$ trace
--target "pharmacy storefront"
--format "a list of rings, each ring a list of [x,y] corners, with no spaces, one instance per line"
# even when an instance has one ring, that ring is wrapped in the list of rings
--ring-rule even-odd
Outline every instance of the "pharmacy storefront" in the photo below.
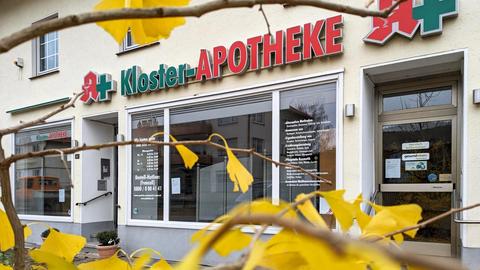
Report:
[[[22,91],[39,90],[36,96],[13,97],[1,121],[8,123],[33,118],[68,100],[72,87],[84,92],[76,108],[62,114],[44,125],[20,132],[9,140],[11,151],[16,153],[85,144],[95,144],[118,140],[148,140],[153,133],[164,132],[155,139],[168,141],[171,134],[178,140],[203,140],[213,133],[222,134],[230,147],[251,149],[275,160],[292,163],[333,183],[325,184],[301,172],[276,166],[250,155],[238,154],[239,159],[252,173],[254,181],[247,193],[235,192],[226,170],[227,155],[224,151],[204,145],[190,146],[200,159],[192,168],[186,169],[176,148],[145,144],[86,152],[69,156],[64,163],[60,157],[27,160],[17,163],[12,171],[16,206],[23,220],[46,220],[59,229],[85,235],[92,242],[91,235],[103,229],[117,228],[124,248],[131,250],[147,246],[157,249],[169,260],[179,260],[191,247],[190,238],[193,233],[240,203],[261,198],[291,201],[299,194],[319,190],[346,189],[348,199],[363,193],[364,199],[387,205],[416,203],[422,206],[425,219],[459,206],[476,203],[480,194],[478,156],[480,131],[476,127],[479,118],[480,89],[478,36],[474,11],[480,11],[475,3],[457,0],[431,1],[404,1],[387,19],[362,18],[305,8],[270,7],[272,30],[268,33],[262,17],[247,10],[234,10],[189,20],[168,39],[143,46],[135,45],[130,35],[120,48],[95,26],[83,26],[75,30],[78,40],[69,40],[74,34],[69,29],[50,38],[58,47],[57,70],[27,79],[11,71],[12,67],[2,69],[20,76]],[[479,212],[472,211],[440,221],[420,230],[416,239],[405,243],[408,248],[419,253],[438,256],[469,256],[480,248]],[[328,205],[320,199],[314,203],[326,219],[331,219]],[[210,253],[205,263],[217,263],[222,259]],[[6,56],[17,56],[30,48],[29,44]],[[380,0],[380,8],[389,6],[392,1]],[[277,232],[272,227],[267,233]]]

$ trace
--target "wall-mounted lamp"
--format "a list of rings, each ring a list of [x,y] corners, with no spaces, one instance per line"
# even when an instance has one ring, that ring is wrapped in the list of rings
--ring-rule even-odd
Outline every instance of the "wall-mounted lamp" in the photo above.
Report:
[[[123,134],[117,134],[116,136],[116,140],[117,142],[121,142],[125,140],[125,138]]]
[[[473,92],[473,103],[476,104],[480,104],[480,89],[474,89]]]
[[[23,58],[17,58],[14,62],[14,63],[17,67],[22,68],[24,67],[24,62]]]
[[[348,117],[354,117],[355,115],[355,104],[346,104],[345,107],[345,116]]]

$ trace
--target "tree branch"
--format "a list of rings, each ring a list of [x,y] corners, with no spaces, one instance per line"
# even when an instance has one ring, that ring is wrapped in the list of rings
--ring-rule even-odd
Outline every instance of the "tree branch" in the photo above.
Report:
[[[365,17],[369,16],[386,18],[400,3],[407,0],[399,0],[393,3],[392,6],[383,10],[372,10],[364,8],[355,7],[326,0],[213,0],[208,2],[196,5],[183,7],[162,7],[143,9],[132,9],[128,8],[94,12],[89,12],[75,15],[71,15],[60,18],[37,23],[23,29],[10,35],[0,39],[0,53],[5,53],[16,46],[33,38],[43,35],[47,33],[72,27],[91,23],[111,20],[128,19],[165,18],[170,17],[198,17],[211,12],[224,9],[237,8],[250,8],[256,5],[265,4],[276,4],[292,6],[309,6],[343,13]]]
[[[28,122],[22,123],[19,124],[19,125],[3,129],[0,129],[0,137],[4,135],[15,133],[25,128],[32,127],[41,124],[45,123],[46,120],[55,115],[69,108],[74,107],[75,107],[75,103],[79,97],[83,95],[83,91],[79,93],[74,95],[67,104],[64,104],[60,106],[55,110],[37,119]]]

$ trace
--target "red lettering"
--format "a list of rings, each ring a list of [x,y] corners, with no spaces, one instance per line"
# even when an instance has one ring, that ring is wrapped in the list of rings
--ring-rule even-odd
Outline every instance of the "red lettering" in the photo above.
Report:
[[[212,78],[211,66],[210,61],[210,57],[207,50],[203,49],[202,49],[200,53],[198,68],[197,69],[196,80],[204,80],[202,79],[208,80]]]
[[[271,61],[271,56],[274,52],[275,56],[275,65],[279,65],[283,64],[283,52],[284,36],[284,32],[282,31],[277,31],[275,35],[275,41],[274,39],[272,43],[272,38],[270,34],[268,34],[264,35],[263,46],[263,67],[270,67],[272,66]]]
[[[229,68],[234,74],[244,72],[247,66],[247,49],[244,43],[240,41],[235,41],[231,46],[228,53],[228,66]],[[239,58],[238,62],[237,64],[236,60],[237,50]]]
[[[213,48],[213,77],[216,78],[220,77],[221,75],[221,66],[226,62],[227,56],[227,51],[225,47],[223,46],[218,46]]]
[[[320,38],[319,36],[324,26],[324,20],[318,20],[315,24],[312,31],[312,27],[311,23],[304,24],[303,43],[303,59],[312,59],[312,51],[313,53],[313,57],[318,57],[324,55],[324,51],[320,42]]]
[[[295,52],[295,49],[299,47],[301,44],[301,40],[295,36],[302,32],[302,30],[300,26],[296,26],[294,27],[288,28],[286,31],[286,37],[285,44],[286,42],[285,61],[287,63],[291,63],[296,62],[301,60],[301,52]]]
[[[340,28],[335,27],[343,23],[343,19],[342,15],[338,15],[333,17],[327,18],[326,22],[325,47],[326,54],[330,54],[341,53],[343,50],[343,45],[340,43],[336,43],[337,39],[341,38],[342,36],[342,29]]]
[[[253,70],[257,70],[259,67],[259,48],[258,50],[259,44],[263,43],[262,42],[262,36],[258,36],[251,38],[247,39],[247,44],[250,48],[250,69]]]

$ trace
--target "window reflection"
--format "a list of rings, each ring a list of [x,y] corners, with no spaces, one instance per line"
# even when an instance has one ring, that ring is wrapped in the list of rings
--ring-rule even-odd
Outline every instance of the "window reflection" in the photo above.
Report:
[[[432,89],[396,94],[392,94],[384,95],[383,100],[383,111],[386,112],[418,108],[434,106],[443,105],[447,105],[452,104],[452,92],[451,88],[441,88],[439,89]]]

